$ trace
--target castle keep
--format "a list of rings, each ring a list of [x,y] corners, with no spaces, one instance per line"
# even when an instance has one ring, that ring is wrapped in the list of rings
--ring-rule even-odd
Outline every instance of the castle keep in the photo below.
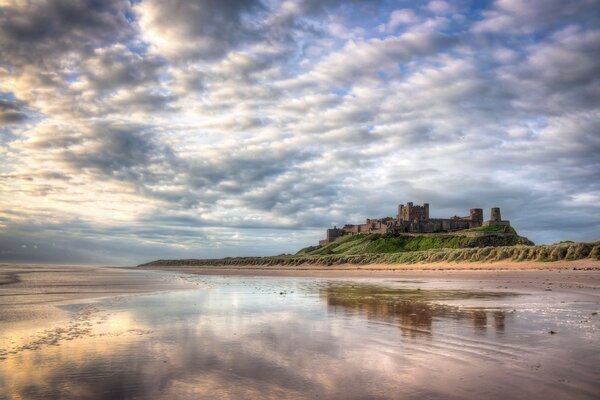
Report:
[[[510,222],[501,219],[500,209],[496,207],[491,209],[490,221],[483,221],[483,210],[479,208],[470,209],[469,215],[464,217],[454,216],[450,218],[430,218],[429,213],[429,204],[415,205],[410,201],[405,205],[401,203],[398,207],[398,212],[395,218],[391,217],[387,217],[379,219],[366,219],[366,223],[356,225],[348,224],[341,228],[335,227],[326,231],[326,239],[320,241],[319,244],[324,245],[332,242],[342,236],[363,233],[395,234],[406,233],[433,233],[452,232],[472,228],[497,225],[510,226]]]

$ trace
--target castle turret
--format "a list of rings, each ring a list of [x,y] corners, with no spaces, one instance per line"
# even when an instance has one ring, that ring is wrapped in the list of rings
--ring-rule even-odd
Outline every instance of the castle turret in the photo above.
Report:
[[[501,215],[500,208],[496,207],[492,207],[491,210],[490,220],[494,222],[498,222],[502,220],[501,217]]]
[[[505,226],[510,226],[510,222],[508,221],[503,221],[501,217],[501,215],[500,208],[496,207],[492,207],[491,210],[490,216],[490,220],[483,223],[483,226],[496,226],[500,225]]]
[[[429,221],[429,204],[425,203],[421,206],[412,204],[414,202],[407,202],[406,205],[399,205],[398,212],[399,210],[398,219],[409,222],[422,221]]]
[[[483,210],[480,208],[472,208],[474,209],[470,209],[470,227],[473,228],[482,226],[483,222]]]
[[[397,218],[398,220],[402,220],[403,218],[403,204],[399,204],[401,205],[398,205],[398,211]]]

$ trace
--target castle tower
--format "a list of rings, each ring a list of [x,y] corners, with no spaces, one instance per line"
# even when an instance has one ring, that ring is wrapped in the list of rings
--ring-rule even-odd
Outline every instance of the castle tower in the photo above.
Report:
[[[429,203],[425,203],[423,204],[424,212],[424,218],[427,222],[429,219]]]
[[[470,223],[470,227],[473,228],[482,226],[483,222],[483,210],[480,208],[472,208],[474,209],[470,209],[470,218],[471,222]]]
[[[494,208],[491,208],[491,215],[490,220],[496,222],[502,221],[501,216],[500,208],[496,207],[492,207]]]
[[[403,207],[403,214],[402,216],[404,221],[412,221],[413,219],[413,203],[411,202],[407,202],[406,206]]]
[[[401,205],[398,205],[398,211],[397,218],[398,220],[402,220],[403,218],[403,204],[399,204]]]

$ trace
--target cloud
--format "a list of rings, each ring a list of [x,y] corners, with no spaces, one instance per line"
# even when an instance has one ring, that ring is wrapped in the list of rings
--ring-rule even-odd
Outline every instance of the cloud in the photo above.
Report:
[[[587,0],[575,2],[564,0],[535,0],[531,1],[519,0],[497,0],[492,8],[483,12],[484,18],[473,25],[473,31],[478,32],[521,34],[529,34],[539,30],[564,26],[573,23],[587,24],[597,20],[594,11],[600,4],[597,0]]]
[[[327,226],[393,214],[398,202],[429,202],[436,217],[464,214],[468,208],[501,206],[506,217],[535,241],[555,241],[568,237],[590,240],[598,238],[599,154],[599,34],[594,2],[523,2],[500,0],[473,10],[462,3],[431,2],[417,6],[365,1],[208,1],[141,2],[46,0],[25,7],[23,2],[5,2],[0,12],[0,72],[0,192],[11,194],[1,198],[0,226],[5,235],[29,246],[63,235],[62,248],[81,246],[85,254],[71,254],[71,258],[139,260],[154,255],[189,257],[292,252],[316,241]]]
[[[135,8],[139,21],[143,38],[150,44],[155,52],[173,59],[213,58],[221,56],[240,45],[258,40],[260,33],[259,25],[245,18],[247,14],[259,11],[265,8],[259,0],[235,0],[231,1],[207,0],[201,3],[177,0],[168,2],[150,0],[140,2]]]
[[[348,41],[340,51],[335,52],[322,60],[307,74],[299,77],[298,82],[312,82],[331,86],[349,83],[358,79],[370,79],[377,78],[379,73],[389,73],[395,76],[398,72],[397,64],[407,64],[416,59],[433,53],[442,48],[447,48],[453,45],[454,39],[440,34],[422,25],[410,31],[398,36],[393,36],[382,39],[378,38],[360,42]]]
[[[394,10],[390,15],[389,20],[387,24],[387,31],[394,31],[398,26],[405,25],[409,25],[419,20],[415,12],[411,9],[400,9],[398,10]]]
[[[95,49],[92,56],[85,59],[83,63],[83,69],[80,73],[85,76],[86,84],[97,93],[102,93],[117,89],[133,88],[158,83],[160,68],[164,66],[164,61],[158,58],[133,52],[122,44],[116,44],[111,46]]]
[[[27,119],[27,115],[22,109],[23,105],[18,102],[5,99],[0,99],[0,124],[13,124],[23,122]]]
[[[74,169],[90,171],[98,174],[98,178],[111,178],[136,182],[140,182],[148,178],[149,174],[155,180],[159,172],[153,172],[152,165],[165,166],[175,161],[174,155],[168,147],[154,141],[150,135],[143,132],[144,127],[130,126],[95,125],[89,135],[79,146],[61,152],[60,157]],[[156,167],[156,171],[165,170],[161,167]]]
[[[426,8],[433,13],[440,14],[444,14],[449,12],[452,8],[448,2],[447,1],[437,0],[433,0],[435,1],[431,1],[427,4]]]
[[[600,62],[595,55],[600,49],[600,30],[589,30],[584,32],[572,26],[554,33],[547,41],[531,46],[521,63],[514,63],[501,69],[500,76],[506,83],[510,82],[510,87],[518,89],[522,104],[538,108],[544,108],[546,112],[560,114],[567,110],[574,111],[597,110],[600,103],[599,91],[600,87],[600,82],[598,78],[600,71]]]
[[[94,0],[43,0],[32,3],[26,2],[14,2],[7,7],[3,7],[0,16],[0,51],[4,54],[11,54],[11,63],[20,63],[33,62],[39,65],[54,61],[60,62],[60,57],[74,51],[91,51],[95,48],[127,39],[133,32],[127,20],[127,14],[130,8],[128,2],[117,0],[98,1]]]

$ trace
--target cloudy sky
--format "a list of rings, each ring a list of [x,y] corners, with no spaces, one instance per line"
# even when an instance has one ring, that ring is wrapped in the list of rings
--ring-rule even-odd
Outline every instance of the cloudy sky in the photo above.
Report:
[[[431,216],[468,215],[468,208],[498,206],[519,231],[537,243],[600,238],[600,0],[397,1],[287,0],[141,0],[0,0],[0,261],[38,261],[84,263],[137,263],[157,258],[265,255],[293,252],[320,239],[326,226],[395,214],[398,202],[431,203]]]

